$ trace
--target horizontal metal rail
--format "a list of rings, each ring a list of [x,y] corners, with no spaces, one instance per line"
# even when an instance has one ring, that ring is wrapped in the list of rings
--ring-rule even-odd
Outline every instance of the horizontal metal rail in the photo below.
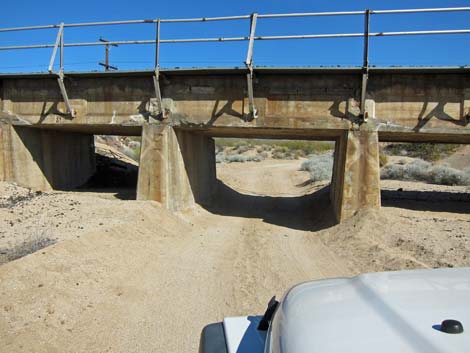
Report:
[[[421,13],[442,12],[453,12],[470,11],[470,7],[456,7],[454,8],[435,8],[413,9],[408,9],[386,10],[371,10],[370,13],[373,14],[396,14],[417,13]]]
[[[257,18],[274,18],[297,17],[335,16],[361,15],[365,15],[366,11],[349,11],[327,12],[296,13],[276,14],[259,14]],[[395,14],[418,13],[445,12],[457,12],[470,11],[470,7],[456,7],[452,8],[437,8],[415,9],[383,10],[370,10],[370,14]],[[64,24],[64,28],[117,25],[144,24],[154,24],[158,21],[155,19],[144,19],[142,20],[133,20],[111,21],[76,23]],[[160,23],[203,22],[237,20],[250,19],[251,15],[242,15],[238,16],[211,17],[193,18],[169,19],[161,19]],[[46,25],[19,27],[0,28],[0,32],[6,32],[32,30],[60,28],[60,24],[54,24],[50,25]]]
[[[41,25],[35,26],[21,27],[1,28],[0,27],[0,32],[12,32],[16,31],[33,30],[48,29],[59,28],[60,26],[59,24],[55,25],[56,24],[52,25]]]
[[[145,19],[143,20],[135,20],[113,21],[91,22],[64,24],[64,28],[81,27],[103,26],[118,25],[143,24],[155,24],[158,20],[150,19]],[[251,15],[242,15],[240,16],[214,17],[206,18],[197,18],[175,19],[163,19],[159,21],[162,23],[171,23],[194,22],[200,22],[221,21],[234,20],[249,19]],[[34,26],[20,27],[4,28],[0,28],[0,32],[24,31],[29,30],[48,29],[59,28],[60,24],[55,25],[44,25]]]
[[[342,38],[360,37],[364,37],[364,33],[340,33],[336,34],[318,34],[296,35],[261,36],[255,36],[253,40],[279,40],[302,39]],[[369,37],[403,36],[422,35],[470,34],[470,29],[464,29],[462,30],[438,30],[416,31],[381,32],[375,32],[369,33]],[[78,47],[112,45],[142,45],[155,44],[155,40],[134,40],[120,41],[98,42],[89,42],[65,43],[63,47]],[[212,42],[224,42],[247,41],[251,38],[248,37],[216,37],[212,38],[172,39],[161,39],[159,43],[189,43]],[[43,49],[48,48],[54,48],[55,44],[40,44],[36,45],[8,46],[0,47],[1,50]]]
[[[275,14],[259,14],[258,17],[261,18],[275,18],[298,17],[308,17],[331,16],[339,16],[360,15],[364,15],[365,11],[360,10],[362,11],[352,11],[330,12],[323,12],[301,13],[297,13]]]
[[[250,19],[252,15],[239,15],[241,16],[236,16],[216,17],[210,17],[196,18],[176,19],[163,19],[160,21],[166,23],[187,22],[199,22],[218,21],[233,20]]]
[[[296,17],[306,17],[329,16],[336,16],[359,15],[365,15],[366,11],[341,11],[339,12],[324,12],[302,13],[273,14],[262,14],[258,15],[258,18],[273,18]],[[470,11],[470,7],[460,7],[456,8],[440,8],[418,9],[389,10],[370,10],[370,14],[389,14],[412,13],[442,12],[455,12]]]

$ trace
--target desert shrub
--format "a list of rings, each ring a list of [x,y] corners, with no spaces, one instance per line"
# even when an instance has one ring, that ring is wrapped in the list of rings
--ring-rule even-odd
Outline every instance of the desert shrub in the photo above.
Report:
[[[411,163],[402,165],[394,164],[385,166],[381,171],[381,179],[407,180],[423,181],[429,183],[443,185],[470,185],[470,170],[465,170],[463,171],[448,167],[444,165],[440,165],[436,166],[429,162],[419,159],[417,159]]]
[[[232,154],[230,155],[226,155],[226,159],[225,157],[226,162],[230,163],[235,162],[246,162],[248,158],[246,156],[239,154]]]
[[[322,154],[310,156],[308,160],[304,161],[301,165],[300,171],[301,170],[310,172],[310,180],[315,182],[316,181],[320,181],[332,179],[331,178],[333,166],[333,156],[330,152],[326,154]]]
[[[220,154],[216,154],[216,163],[223,163],[225,158],[225,154],[221,153]]]
[[[294,153],[291,151],[287,151],[284,155],[284,159],[288,160],[292,160],[296,158],[294,158]]]
[[[138,162],[139,162],[141,150],[140,145],[139,147],[133,148],[132,149],[133,155],[134,155],[133,159]]]
[[[241,154],[246,152],[250,150],[252,147],[251,145],[247,144],[243,144],[236,147],[236,149],[237,153]]]
[[[130,141],[134,141],[139,142],[140,145],[142,139],[141,138],[140,136],[130,136],[126,138]]]
[[[260,155],[251,155],[231,154],[227,154],[221,153],[216,155],[216,163],[232,163],[236,162],[241,163],[253,161],[257,163],[265,159]]]
[[[381,152],[379,154],[379,163],[380,167],[384,167],[388,163],[388,159],[387,155]]]
[[[286,159],[286,154],[284,152],[280,151],[274,151],[272,154],[272,158],[275,159]]]
[[[381,177],[382,179],[401,180],[406,180],[405,177],[405,165],[397,164],[392,164],[387,166],[381,170]]]
[[[412,157],[416,158],[420,158],[424,160],[430,161],[434,161],[444,157],[453,153],[458,149],[459,145],[455,144],[424,143],[395,143],[389,145],[384,148],[385,152],[390,155],[399,155]]]
[[[244,140],[236,138],[215,138],[215,144],[218,145],[219,145],[224,148],[231,147],[233,147],[237,148],[239,146],[244,144],[248,144],[247,140]]]
[[[273,152],[276,153],[284,153],[290,150],[289,149],[287,146],[275,146]]]
[[[444,166],[435,166],[432,170],[431,174],[432,176],[433,183],[437,184],[446,185],[470,185],[470,173],[466,172],[467,171],[462,171]]]
[[[285,147],[287,150],[296,151],[303,151],[304,155],[313,154],[317,154],[328,151],[334,149],[334,142],[316,141],[291,140],[290,140],[282,140],[278,141],[274,141],[273,144],[279,146]]]
[[[264,151],[269,151],[271,150],[271,146],[264,144],[262,145],[260,145],[256,146],[256,151],[259,153],[266,152]]]
[[[136,161],[140,160],[139,159],[140,153],[140,147],[138,148],[130,148],[126,146],[123,146],[123,153],[130,158]]]
[[[141,143],[138,141],[130,140],[128,143],[128,147],[132,149],[139,148],[140,150]]]
[[[15,245],[11,247],[4,248],[0,248],[0,264],[15,260],[45,248],[55,243],[57,241],[41,234],[31,236],[26,239],[21,243]]]
[[[241,146],[251,145],[252,147],[257,146],[256,148],[258,152],[265,151],[269,151],[273,149],[280,148],[279,152],[285,152],[289,150],[294,151],[302,151],[305,155],[322,153],[334,149],[334,142],[316,141],[294,140],[283,140],[261,139],[247,139],[225,138],[216,138],[215,141],[216,146],[218,146],[222,149],[227,148],[233,148],[237,149]]]
[[[409,180],[423,180],[425,181],[429,176],[430,170],[431,172],[432,164],[429,162],[427,162],[420,159],[416,159],[412,163],[404,165],[405,175],[405,177]]]
[[[15,195],[11,195],[7,198],[0,197],[0,208],[12,208],[22,204],[31,200],[35,197],[41,195],[41,191],[32,192],[31,190],[28,190],[26,194],[22,195],[21,194]]]

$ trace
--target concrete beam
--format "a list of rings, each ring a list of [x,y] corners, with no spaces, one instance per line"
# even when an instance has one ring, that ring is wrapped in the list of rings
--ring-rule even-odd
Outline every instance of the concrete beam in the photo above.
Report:
[[[209,201],[216,184],[215,153],[214,142],[212,138],[199,134],[175,129],[167,125],[145,124],[143,128],[137,195],[137,200],[154,200],[159,202],[168,209],[175,211],[183,210],[193,207],[195,203],[204,203]]]
[[[353,216],[357,211],[367,208],[380,208],[381,203],[380,194],[380,177],[378,132],[370,131],[352,131],[344,132],[343,136],[338,139],[335,146],[335,154],[333,172],[330,195],[337,221],[340,222]]]
[[[0,124],[0,180],[14,182],[22,186],[44,191],[55,189],[71,189],[84,184],[94,172],[95,168],[94,147],[93,135],[86,135],[74,133],[68,133],[14,126],[7,124]]]
[[[244,71],[197,70],[165,73],[162,83],[162,93],[165,106],[171,110],[171,116],[164,123],[180,128],[190,129],[197,128],[225,129],[231,128],[266,129],[347,130],[353,128],[359,113],[360,71],[344,69],[331,70],[278,70],[257,72],[254,87],[255,102],[259,115],[258,119],[250,119],[249,114]],[[152,74],[144,73],[78,74],[68,75],[66,81],[67,90],[72,104],[77,111],[75,119],[63,114],[64,108],[56,80],[48,76],[6,76],[0,79],[3,92],[3,111],[20,117],[27,123],[44,128],[65,128],[76,131],[112,129],[135,130],[153,119],[150,108],[153,97]],[[439,134],[446,134],[451,140],[470,135],[469,103],[470,69],[377,70],[373,69],[370,74],[366,103],[370,123],[378,131],[387,135],[398,135],[397,139],[412,139],[419,135],[425,140]]]

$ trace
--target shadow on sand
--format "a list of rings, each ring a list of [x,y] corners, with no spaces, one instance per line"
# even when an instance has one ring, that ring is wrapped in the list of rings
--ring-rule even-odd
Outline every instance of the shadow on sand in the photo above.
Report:
[[[330,227],[336,224],[329,198],[329,188],[325,187],[312,193],[300,196],[282,197],[243,194],[231,188],[218,179],[217,184],[217,191],[209,204],[202,206],[210,212],[219,215],[261,219],[267,223],[299,230],[316,231]]]
[[[75,189],[76,192],[86,192],[112,194],[114,198],[122,200],[136,200],[136,193],[138,174],[138,166],[119,160],[98,154],[96,154],[96,171],[85,184]]]
[[[382,190],[381,193],[382,207],[392,207],[401,208],[419,211],[444,212],[467,214],[470,214],[470,193],[455,193],[438,191],[420,191],[408,190],[404,191],[394,190]]]

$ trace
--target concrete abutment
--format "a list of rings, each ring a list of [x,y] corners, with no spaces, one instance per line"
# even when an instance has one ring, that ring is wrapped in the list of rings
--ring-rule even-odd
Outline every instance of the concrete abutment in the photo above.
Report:
[[[36,190],[47,191],[54,189],[72,189],[84,184],[95,171],[94,139],[93,135],[16,126],[9,124],[0,124],[0,180],[14,182],[22,186],[32,188]]]
[[[142,131],[142,140],[137,195],[137,200],[154,200],[159,202],[168,209],[175,211],[191,208],[196,203],[206,204],[211,198],[216,186],[216,173],[214,140],[209,137],[196,133],[175,129],[167,125],[145,124]]]

